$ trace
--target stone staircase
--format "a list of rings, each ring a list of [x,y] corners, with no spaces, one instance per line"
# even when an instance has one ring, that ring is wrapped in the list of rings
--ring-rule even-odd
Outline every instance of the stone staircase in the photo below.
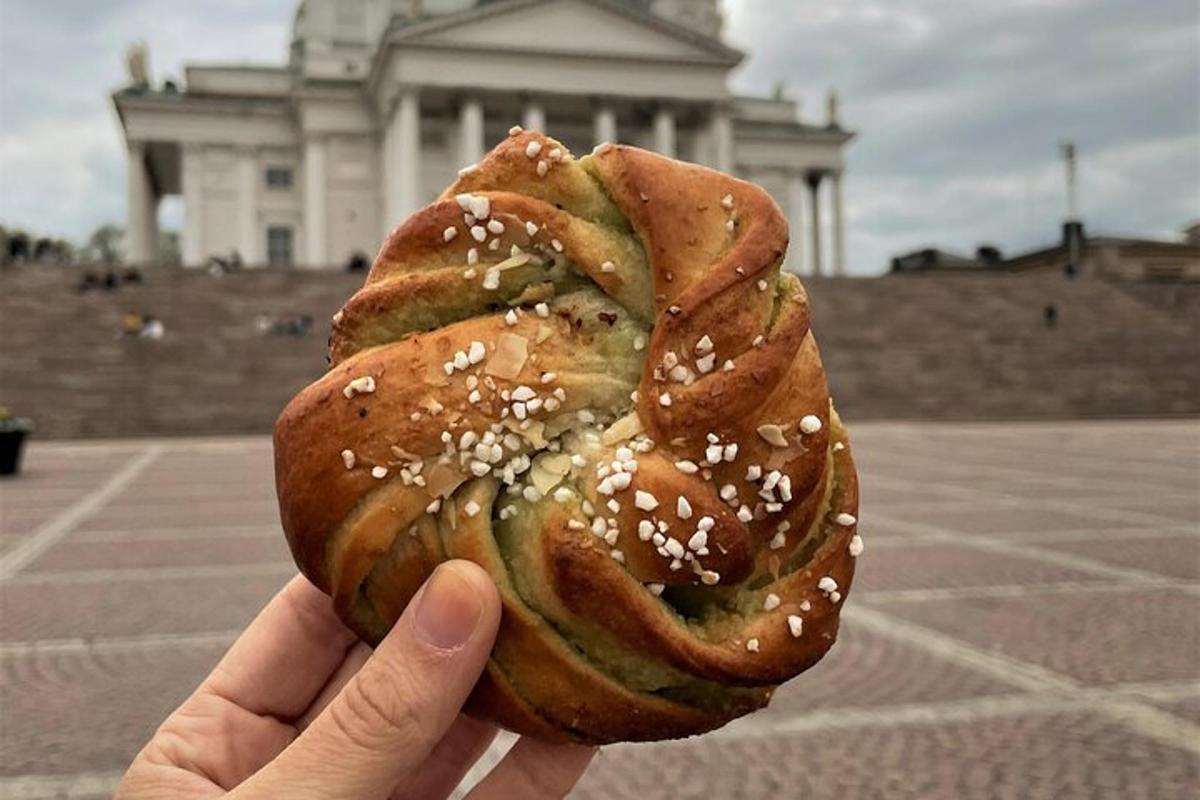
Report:
[[[850,419],[876,418],[1001,419],[1200,414],[1200,322],[1200,286],[1119,286],[1052,275],[1012,274],[912,274],[865,280],[808,279],[816,329],[839,408]],[[323,372],[328,318],[362,281],[362,274],[252,271],[215,278],[204,272],[146,269],[144,283],[109,292],[76,293],[79,269],[38,266],[0,271],[0,404],[36,419],[40,437],[78,437],[267,432],[279,410],[299,388]],[[303,338],[261,335],[256,317],[306,315],[314,317],[313,333]],[[131,310],[161,318],[167,333],[160,341],[118,336],[121,315]],[[1042,311],[1049,302],[1058,306],[1058,324],[1048,329]]]
[[[1174,288],[1190,299],[1169,307],[1102,281],[1069,279],[1057,274],[901,274],[873,280],[811,279],[807,281],[814,310],[814,325],[827,367],[835,400],[849,418],[996,419],[1183,415],[1200,413],[1200,337],[1187,311],[1200,297],[1200,286],[1180,285]],[[1057,324],[1048,328],[1043,315],[1048,303],[1057,307]]]
[[[113,292],[76,293],[77,270],[32,268],[0,274],[0,404],[35,418],[41,436],[55,437],[264,432],[297,389],[323,373],[329,317],[362,281],[362,275],[255,271],[215,278],[201,271],[146,270],[144,285],[126,285]],[[314,317],[313,333],[303,338],[261,335],[256,325],[257,316],[306,315]],[[160,341],[118,335],[121,316],[131,310],[162,319],[166,333]]]

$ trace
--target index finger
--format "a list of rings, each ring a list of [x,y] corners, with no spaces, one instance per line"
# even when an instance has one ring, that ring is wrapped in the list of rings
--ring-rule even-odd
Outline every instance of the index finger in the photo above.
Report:
[[[336,617],[330,599],[301,575],[296,575],[267,605],[238,639],[198,689],[198,693],[211,693],[255,714],[294,720],[306,710],[341,663],[358,638]]]

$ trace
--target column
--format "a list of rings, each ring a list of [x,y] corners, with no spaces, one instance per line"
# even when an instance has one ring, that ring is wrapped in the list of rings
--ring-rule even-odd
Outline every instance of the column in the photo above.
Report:
[[[380,145],[381,149],[380,215],[381,237],[385,238],[394,226],[396,218],[396,200],[395,196],[396,172],[394,163],[395,149],[393,145],[394,127],[391,123],[391,116],[385,114]]]
[[[203,238],[204,225],[203,216],[203,189],[204,171],[202,146],[188,143],[182,146],[181,180],[184,205],[184,220],[181,245],[182,260],[185,266],[201,266],[205,260],[206,250]]]
[[[734,173],[734,145],[732,117],[728,109],[723,106],[717,106],[714,110],[711,123],[711,136],[714,150],[713,159],[713,167],[718,170],[730,174]]]
[[[801,275],[808,274],[804,259],[805,218],[804,213],[804,186],[805,180],[803,172],[798,171],[788,174],[787,181],[788,214],[790,229],[789,251],[787,259],[788,267],[791,271]]]
[[[611,105],[601,104],[596,107],[593,120],[594,134],[594,144],[599,145],[605,143],[616,143],[618,139],[617,122],[616,114]]]
[[[833,248],[832,257],[833,261],[832,270],[833,274],[840,277],[845,275],[844,231],[842,186],[841,181],[842,171],[838,170],[831,173],[832,226]]]
[[[546,128],[546,120],[544,108],[540,103],[531,100],[526,103],[524,108],[522,125],[526,130],[540,132],[544,133]]]
[[[415,89],[408,88],[401,91],[395,115],[393,137],[396,201],[391,225],[395,225],[419,209],[421,200],[420,165],[420,116],[419,97]]]
[[[326,202],[328,189],[326,177],[326,160],[327,142],[323,135],[309,134],[304,143],[304,163],[305,173],[304,196],[304,221],[306,248],[304,263],[311,267],[328,267]]]
[[[158,210],[160,199],[152,180],[148,184],[148,198],[145,208],[145,228],[147,232],[146,240],[147,246],[147,256],[150,261],[157,261],[159,253],[159,239]]]
[[[153,260],[156,249],[156,234],[151,230],[154,213],[153,192],[146,159],[145,142],[131,140],[128,145],[127,180],[127,205],[126,236],[128,259],[131,263],[145,263]]]
[[[238,251],[245,265],[258,265],[264,261],[261,252],[258,220],[258,191],[260,180],[257,149],[252,147],[245,147],[238,150],[238,235]]]
[[[817,276],[822,275],[821,222],[820,218],[819,187],[824,174],[820,171],[816,170],[807,173],[806,177],[810,192],[811,228],[812,243],[811,250],[811,274]]]
[[[674,158],[676,154],[676,136],[674,115],[670,109],[661,105],[655,112],[653,120],[654,148],[658,153]]]
[[[460,166],[465,166],[477,163],[483,157],[485,144],[484,123],[484,112],[482,103],[478,98],[468,97],[463,100],[459,110],[459,132],[460,136],[459,151]]]

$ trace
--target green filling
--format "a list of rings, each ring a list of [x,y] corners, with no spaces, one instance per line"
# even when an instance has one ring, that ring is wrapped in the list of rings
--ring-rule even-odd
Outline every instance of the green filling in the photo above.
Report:
[[[391,343],[416,333],[433,331],[469,319],[502,311],[507,308],[577,290],[594,284],[563,260],[550,266],[527,265],[506,270],[502,273],[499,287],[495,290],[484,290],[481,279],[463,280],[462,288],[452,292],[441,291],[426,297],[410,296],[386,310],[368,317],[352,335],[357,350]],[[460,275],[467,267],[448,268]],[[480,276],[486,271],[486,266],[475,267]]]
[[[595,668],[633,691],[655,694],[702,709],[726,708],[738,698],[738,690],[688,675],[628,647],[604,628],[573,619],[568,623],[565,612],[554,613],[559,601],[548,593],[549,579],[541,572],[541,537],[546,512],[553,500],[530,503],[523,499],[513,500],[502,495],[497,498],[497,506],[514,505],[518,512],[504,520],[494,517],[493,529],[500,552],[518,594],[529,608],[539,615]],[[673,613],[669,606],[664,606],[664,613]],[[579,536],[589,536],[588,531],[580,531]]]

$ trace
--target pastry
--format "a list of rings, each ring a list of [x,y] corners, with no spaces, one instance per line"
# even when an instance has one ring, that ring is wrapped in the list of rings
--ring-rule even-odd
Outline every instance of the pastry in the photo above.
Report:
[[[779,208],[761,188],[726,175],[627,146],[605,146],[578,160],[552,138],[517,129],[433,203],[407,219],[388,236],[363,286],[334,317],[330,370],[294,398],[275,423],[276,478],[283,526],[300,570],[331,597],[339,614],[367,643],[379,642],[438,562],[469,558],[490,572],[504,600],[501,628],[489,663],[467,710],[520,733],[557,741],[596,743],[681,737],[713,729],[767,704],[775,687],[816,663],[832,645],[861,544],[856,532],[857,478],[845,430],[831,404],[802,284],[781,269],[789,232]]]

